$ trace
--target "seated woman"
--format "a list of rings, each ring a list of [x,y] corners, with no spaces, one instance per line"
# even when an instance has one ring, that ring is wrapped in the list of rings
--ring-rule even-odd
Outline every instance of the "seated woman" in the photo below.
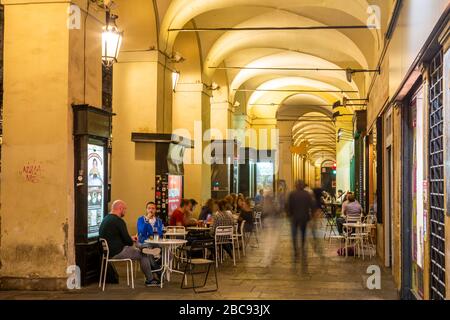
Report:
[[[225,200],[220,200],[218,203],[218,211],[213,214],[212,223],[210,233],[211,238],[215,239],[216,228],[220,226],[233,226],[234,224],[233,216],[229,210],[229,203]],[[233,257],[232,249],[232,245],[229,243],[222,246],[227,253],[231,257]]]
[[[238,218],[239,226],[239,231],[241,226],[241,225],[244,220],[246,221],[244,227],[244,232],[252,232],[253,230],[254,224],[253,211],[251,208],[251,200],[252,199],[248,198],[244,200],[244,198],[240,198],[238,201],[238,205],[239,219]]]
[[[343,205],[342,213],[341,217],[340,217],[336,219],[336,223],[339,234],[342,234],[343,230],[343,224],[346,222],[360,222],[361,220],[361,216],[363,211],[362,207],[356,199],[355,198],[355,194],[352,193],[348,194],[347,199],[348,203],[344,206]]]
[[[201,212],[199,216],[199,220],[203,221],[207,221],[208,217],[209,216],[213,214],[214,210],[213,206],[215,200],[211,199],[208,199],[205,205],[201,208]]]

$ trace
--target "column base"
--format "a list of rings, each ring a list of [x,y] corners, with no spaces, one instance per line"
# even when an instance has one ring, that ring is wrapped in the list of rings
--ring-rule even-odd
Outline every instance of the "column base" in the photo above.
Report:
[[[9,277],[0,277],[0,290],[19,290],[42,291],[61,291],[68,290],[67,285],[67,278],[31,278]]]

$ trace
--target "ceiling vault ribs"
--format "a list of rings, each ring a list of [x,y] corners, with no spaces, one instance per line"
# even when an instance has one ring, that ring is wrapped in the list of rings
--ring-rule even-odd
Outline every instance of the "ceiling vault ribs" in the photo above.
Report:
[[[274,27],[269,26],[265,27],[215,27],[207,28],[209,27],[191,28],[172,28],[167,30],[170,32],[197,32],[220,31],[280,31],[293,31],[316,30],[323,30],[334,29],[332,30],[341,29],[376,29],[372,26],[368,25],[336,25],[332,26],[328,25],[322,25],[320,26],[296,26]]]
[[[317,146],[321,141],[329,144],[324,152],[329,159],[336,154],[336,139],[339,128],[351,128],[351,117],[356,110],[367,105],[361,98],[366,98],[373,79],[380,71],[379,57],[382,51],[381,45],[390,19],[383,19],[378,26],[368,23],[372,11],[368,10],[375,2],[380,8],[382,17],[389,17],[393,6],[382,1],[354,0],[232,0],[177,0],[171,1],[161,23],[161,42],[168,51],[172,50],[179,34],[196,32],[202,58],[203,76],[223,88],[214,92],[212,99],[227,101],[236,108],[237,114],[245,115],[249,125],[273,127],[275,123],[280,127],[291,127],[294,144],[306,141]],[[316,160],[322,156],[312,147],[311,154]]]

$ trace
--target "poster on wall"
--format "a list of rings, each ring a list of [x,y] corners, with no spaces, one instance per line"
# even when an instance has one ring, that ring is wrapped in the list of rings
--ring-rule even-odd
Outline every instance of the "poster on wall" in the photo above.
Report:
[[[182,196],[182,176],[176,175],[169,175],[168,180],[168,216],[171,217],[172,213],[178,208],[181,202]]]
[[[87,213],[88,211],[88,238],[98,237],[99,233],[99,228],[103,218],[104,208],[104,147],[98,145],[88,144],[88,208]]]
[[[269,162],[258,162],[257,165],[256,176],[257,192],[262,189],[265,191],[273,192],[273,180],[274,170],[273,163]]]
[[[415,183],[416,187],[416,220],[417,254],[417,265],[423,269],[424,261],[424,240],[423,236],[424,232],[424,212],[425,208],[424,199],[424,193],[426,185],[424,183],[424,161],[425,157],[424,150],[424,138],[425,134],[424,129],[424,108],[422,108],[422,100],[421,95],[418,95],[416,99],[416,108],[414,108],[416,115],[415,129],[416,131],[416,168],[415,166],[416,174],[416,179]]]

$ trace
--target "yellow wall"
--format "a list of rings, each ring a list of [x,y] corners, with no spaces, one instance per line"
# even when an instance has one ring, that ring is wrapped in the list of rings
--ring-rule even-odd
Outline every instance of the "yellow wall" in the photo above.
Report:
[[[286,122],[278,122],[277,127],[279,131],[279,142],[277,145],[277,153],[278,169],[276,172],[278,180],[285,180],[286,182],[287,191],[293,190],[293,179],[295,179],[294,175],[293,166],[293,162],[291,150],[292,142],[292,127],[294,122]],[[298,175],[298,166],[297,168],[297,173]]]
[[[353,155],[353,141],[342,140],[336,144],[336,155],[337,153],[336,162],[336,192],[339,190],[343,190],[344,192],[350,190],[350,165],[351,159]]]
[[[385,106],[386,100],[394,95],[399,88],[410,67],[448,4],[448,0],[436,0],[432,1],[414,0],[407,0],[403,2],[398,21],[391,40],[384,60],[381,66],[381,75],[377,76],[370,97],[368,108],[368,117],[367,121],[368,129],[372,126],[377,117]]]
[[[114,64],[113,103],[113,109],[116,115],[113,119],[112,183],[112,199],[123,199],[128,205],[128,213],[125,219],[127,223],[130,233],[136,232],[136,219],[145,212],[145,203],[154,199],[155,175],[155,145],[131,142],[131,132],[157,132],[156,119],[158,115],[156,106],[157,102],[156,95],[158,61],[149,61],[147,62],[126,62]]]
[[[98,107],[101,95],[101,42],[95,43],[101,32],[100,24],[94,23],[95,19],[87,18],[87,41],[86,75],[86,97],[79,82],[84,80],[83,64],[84,58],[82,47],[84,30],[71,30],[67,29],[68,3],[9,5],[15,1],[5,1],[5,32],[4,55],[4,132],[2,149],[1,238],[0,249],[2,288],[64,288],[66,284],[66,267],[74,262],[74,214],[72,112],[71,104],[84,102]],[[103,19],[102,14],[92,12],[96,19]]]
[[[397,92],[408,71],[449,2],[445,0],[428,1],[414,0],[403,1],[398,21],[381,67],[381,74],[377,75],[369,99],[367,125],[368,133],[385,108],[389,106],[389,102]],[[394,182],[393,199],[393,219],[394,235],[393,244],[394,248],[392,273],[398,290],[401,286],[401,216],[401,156],[402,152],[401,137],[401,126],[399,110],[394,110],[393,115],[393,163]],[[381,258],[385,260],[385,228],[387,221],[383,221],[383,225],[379,225],[377,229],[377,251]],[[386,166],[386,161],[383,154],[383,162]]]
[[[211,174],[210,165],[205,162],[203,158],[203,154],[207,145],[209,145],[209,141],[203,141],[203,135],[211,126],[211,107],[210,102],[211,92],[207,91],[202,81],[202,66],[200,53],[196,35],[193,33],[186,33],[180,35],[177,39],[174,50],[180,53],[187,61],[175,65],[176,69],[180,72],[180,76],[176,91],[173,95],[172,117],[173,133],[180,129],[180,135],[187,137],[194,141],[194,148],[186,150],[185,154],[184,197],[196,199],[202,205],[205,201],[210,198],[211,186]],[[201,206],[198,206],[195,214],[199,213]]]

